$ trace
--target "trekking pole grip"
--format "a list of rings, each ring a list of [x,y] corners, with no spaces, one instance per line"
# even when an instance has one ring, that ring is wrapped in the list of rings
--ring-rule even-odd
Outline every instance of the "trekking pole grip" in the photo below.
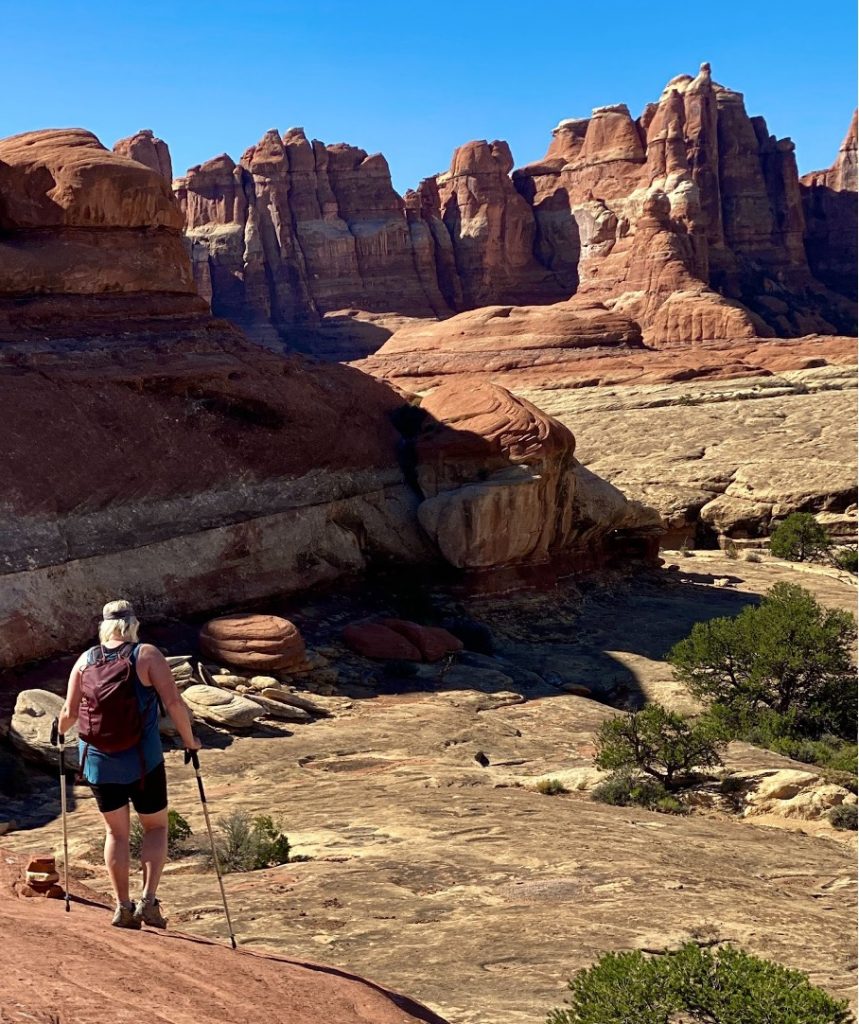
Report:
[[[54,717],[52,724],[50,738],[50,742],[52,746],[63,745],[65,741],[65,735],[59,732],[59,725],[58,718]]]
[[[186,764],[192,763],[195,770],[199,770],[200,766],[198,754],[196,750],[185,749],[184,754],[184,763]]]

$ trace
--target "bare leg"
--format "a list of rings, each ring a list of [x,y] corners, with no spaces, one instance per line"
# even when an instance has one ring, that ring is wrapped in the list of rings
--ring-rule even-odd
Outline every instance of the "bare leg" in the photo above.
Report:
[[[129,842],[130,820],[128,804],[116,810],[102,814],[106,827],[106,833],[104,853],[105,862],[118,903],[129,903]]]
[[[143,895],[154,898],[167,855],[167,839],[168,811],[166,807],[161,811],[151,814],[138,814],[144,832],[140,857],[143,870]]]

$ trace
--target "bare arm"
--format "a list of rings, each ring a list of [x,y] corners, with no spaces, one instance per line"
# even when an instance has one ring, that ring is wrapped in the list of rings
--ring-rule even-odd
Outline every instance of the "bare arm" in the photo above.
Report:
[[[71,670],[68,683],[66,699],[59,717],[58,732],[64,735],[70,727],[77,724],[80,706],[81,694],[81,670],[85,662],[85,658],[82,654]]]
[[[194,735],[187,707],[181,697],[169,665],[160,651],[151,644],[143,644],[140,648],[137,661],[137,671],[142,682],[153,687],[157,692],[165,711],[169,715],[179,732],[186,749],[195,750],[200,748],[201,744]]]

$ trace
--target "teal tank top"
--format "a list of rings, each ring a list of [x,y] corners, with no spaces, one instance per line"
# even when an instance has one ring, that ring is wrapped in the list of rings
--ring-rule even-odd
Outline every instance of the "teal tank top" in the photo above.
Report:
[[[133,671],[133,680],[141,713],[143,732],[140,746],[136,745],[126,750],[109,754],[103,752],[79,739],[79,757],[83,767],[83,777],[89,784],[133,784],[141,778],[141,752],[144,771],[148,773],[163,761],[163,753],[158,725],[159,711],[157,695],[153,687],[144,686],[139,679],[136,668],[140,644],[133,648],[130,659]]]

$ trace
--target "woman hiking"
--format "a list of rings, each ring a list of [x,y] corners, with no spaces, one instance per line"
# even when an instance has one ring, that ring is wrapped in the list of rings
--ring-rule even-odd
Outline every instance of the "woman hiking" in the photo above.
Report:
[[[142,923],[159,928],[167,927],[155,894],[167,853],[168,802],[165,767],[158,725],[160,704],[176,726],[186,750],[198,750],[200,745],[166,659],[154,645],[138,643],[139,623],[131,604],[123,599],[104,604],[99,631],[99,644],[80,655],[70,674],[66,699],[59,721],[60,734],[77,724],[79,731],[79,753],[82,777],[90,786],[106,827],[104,858],[117,901],[112,926],[139,929]],[[144,829],[140,856],[143,872],[143,891],[136,904],[129,897],[130,800]]]

